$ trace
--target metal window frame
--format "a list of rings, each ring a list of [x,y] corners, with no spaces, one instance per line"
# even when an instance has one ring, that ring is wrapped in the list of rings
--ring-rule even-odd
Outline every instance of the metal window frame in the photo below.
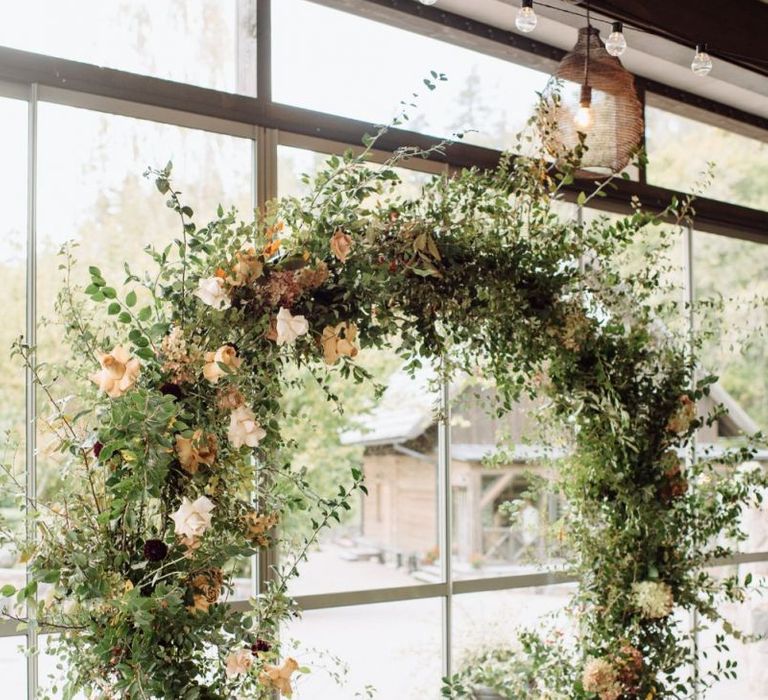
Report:
[[[0,47],[0,96],[28,102],[27,294],[26,325],[28,342],[34,343],[36,324],[37,107],[41,101],[253,140],[252,185],[254,203],[260,208],[277,195],[278,147],[284,146],[330,153],[359,148],[362,136],[376,128],[365,122],[275,103],[271,100],[271,0],[257,0],[256,97],[242,96]],[[454,580],[450,556],[442,556],[440,583],[325,593],[297,596],[297,603],[306,611],[439,598],[442,602],[442,672],[452,673],[452,596],[574,583],[576,578],[555,570],[522,575]],[[697,202],[697,230],[768,244],[768,212],[702,198]],[[441,553],[451,551],[451,451],[448,385],[442,385],[443,421],[438,425],[438,527]],[[649,93],[649,105],[662,98],[664,105],[679,104],[701,116],[701,109],[718,115],[717,119],[739,120],[750,133],[762,132],[768,122],[663,86],[644,80],[643,93]],[[402,164],[415,171],[438,174],[468,166],[493,167],[500,156],[499,151],[465,144],[451,144],[444,157],[439,154]],[[647,206],[661,209],[676,192],[644,183],[641,173],[641,182],[617,182],[617,188],[596,204],[605,211],[630,213],[632,197],[638,196]],[[37,409],[30,375],[26,377],[26,474],[28,494],[36,494],[35,437],[34,423]],[[383,163],[400,144],[412,144],[430,148],[440,139],[402,130],[391,130],[381,140],[371,159]],[[406,7],[408,15],[428,16],[434,30],[436,10],[405,0],[312,0],[327,5],[345,4],[361,10],[371,6]],[[515,55],[555,60],[559,50],[518,37]],[[21,633],[14,622],[1,621],[0,637],[25,636],[28,649],[36,650],[39,637],[50,632],[32,627]],[[265,552],[254,565],[253,592],[258,594],[275,560],[273,552]],[[488,35],[472,47],[479,51],[495,41],[492,54],[509,45],[509,33],[479,28]],[[440,21],[448,29],[440,38],[463,45],[476,28],[467,20],[462,28]],[[712,567],[768,561],[768,552],[741,553],[712,563]],[[36,652],[27,658],[27,698],[37,697],[39,669]],[[691,246],[686,247],[686,275],[693,276]],[[567,194],[572,200],[586,183],[576,183]],[[235,608],[248,609],[246,600],[231,603]],[[512,54],[507,50],[503,57],[509,61]]]

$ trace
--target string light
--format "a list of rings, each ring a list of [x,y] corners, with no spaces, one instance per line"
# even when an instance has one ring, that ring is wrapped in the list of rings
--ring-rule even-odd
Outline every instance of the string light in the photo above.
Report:
[[[537,24],[538,19],[533,8],[533,0],[522,0],[522,5],[518,12],[515,23],[518,30],[524,33],[528,33],[534,30]]]
[[[696,46],[696,52],[693,60],[691,64],[691,69],[693,73],[699,76],[705,76],[709,74],[714,66],[711,58],[707,51],[707,44],[700,44]]]
[[[627,47],[627,43],[623,33],[623,23],[619,21],[615,21],[612,25],[612,32],[608,37],[605,44],[607,52],[612,56],[617,57],[621,56],[625,51]]]

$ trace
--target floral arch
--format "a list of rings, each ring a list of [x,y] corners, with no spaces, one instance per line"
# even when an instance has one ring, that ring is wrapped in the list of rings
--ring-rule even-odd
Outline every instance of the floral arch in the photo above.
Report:
[[[530,696],[553,698],[680,698],[693,687],[685,672],[694,649],[673,610],[693,610],[713,619],[715,596],[740,597],[746,581],[716,582],[703,568],[728,551],[710,542],[719,533],[738,536],[738,506],[753,497],[763,477],[732,468],[749,457],[748,450],[686,466],[681,456],[705,420],[695,408],[715,378],[695,379],[693,349],[657,328],[655,294],[662,283],[652,267],[628,274],[614,260],[647,227],[689,216],[689,203],[674,203],[659,216],[641,210],[615,223],[603,218],[584,226],[559,217],[553,208],[578,167],[579,153],[567,154],[557,172],[537,158],[505,158],[495,172],[468,171],[431,180],[416,199],[396,195],[398,160],[423,154],[405,149],[382,168],[367,165],[372,139],[362,154],[330,158],[305,197],[281,200],[253,223],[240,223],[232,210],[200,229],[171,183],[171,167],[149,173],[181,219],[182,236],[165,250],[150,250],[157,271],[141,276],[126,268],[128,292],[123,296],[92,266],[85,294],[101,315],[91,324],[70,287],[63,289],[59,305],[74,353],[85,360],[80,375],[91,384],[75,417],[54,402],[67,492],[61,503],[39,505],[39,540],[28,548],[34,579],[17,597],[33,603],[38,586],[48,586],[47,601],[37,604],[37,621],[62,631],[57,647],[69,663],[66,698],[81,689],[101,697],[156,698],[212,698],[290,696],[299,663],[281,651],[278,626],[295,611],[285,587],[304,554],[277,571],[249,611],[222,604],[236,563],[273,544],[284,514],[314,506],[320,514],[311,524],[315,535],[349,508],[351,494],[366,487],[356,469],[334,498],[319,498],[286,459],[279,400],[285,366],[296,362],[363,381],[366,373],[354,362],[357,353],[397,336],[401,357],[414,368],[426,357],[441,361],[444,373],[478,370],[494,380],[502,412],[523,395],[546,390],[576,449],[561,465],[561,486],[568,500],[566,535],[570,569],[581,581],[571,608],[578,617],[578,636],[572,643],[552,644],[532,633],[521,640],[536,669]],[[43,368],[37,376],[45,393],[52,389]],[[32,367],[31,349],[19,344],[17,351]]]

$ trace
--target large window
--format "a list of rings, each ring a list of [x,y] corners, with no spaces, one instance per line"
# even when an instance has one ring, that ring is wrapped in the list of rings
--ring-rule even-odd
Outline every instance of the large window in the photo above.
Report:
[[[558,577],[557,529],[564,504],[547,488],[558,462],[532,429],[537,402],[522,404],[504,419],[491,419],[485,410],[493,389],[469,377],[443,388],[430,370],[413,377],[404,373],[394,349],[366,352],[359,360],[386,389],[379,400],[372,386],[331,379],[346,412],[335,411],[311,376],[284,397],[293,418],[286,428],[301,446],[292,457],[296,469],[306,467],[313,487],[322,493],[353,465],[364,470],[369,494],[312,548],[291,590],[306,612],[283,631],[297,658],[314,669],[297,688],[299,699],[367,697],[371,685],[382,699],[438,698],[441,675],[456,668],[478,647],[511,642],[517,627],[557,618],[577,582]],[[1,45],[189,84],[189,113],[95,98],[75,89],[36,93],[26,84],[0,87],[0,150],[4,157],[0,261],[7,289],[0,343],[5,370],[0,376],[1,426],[13,437],[13,467],[22,483],[37,461],[38,492],[51,494],[63,476],[46,448],[46,406],[39,396],[36,434],[25,420],[26,378],[7,350],[29,320],[37,322],[40,361],[67,361],[54,311],[61,278],[59,250],[66,241],[77,242],[76,284],[92,262],[118,287],[123,282],[125,262],[138,271],[144,267],[144,246],[164,244],[178,235],[178,222],[142,171],[174,161],[175,181],[203,223],[219,206],[236,206],[245,220],[272,196],[300,194],[325,156],[360,144],[325,141],[269,128],[233,109],[232,122],[194,115],[194,97],[215,98],[224,111],[235,93],[256,95],[256,0],[57,2],[34,0],[15,4],[0,26]],[[499,149],[513,145],[512,136],[525,121],[547,74],[450,43],[410,32],[304,0],[272,0],[272,48],[272,99],[287,111],[295,107],[377,123],[388,122],[418,92],[404,128],[440,137],[463,131],[468,142]],[[650,246],[666,246],[663,277],[671,283],[659,300],[660,321],[672,332],[688,332],[687,293],[723,302],[694,323],[711,329],[701,368],[721,375],[716,399],[728,401],[732,415],[700,440],[727,444],[752,427],[768,429],[765,288],[768,247],[717,235],[659,228],[626,253],[626,266],[640,269]],[[648,108],[649,183],[673,189],[685,188],[710,159],[719,163],[710,197],[755,208],[768,209],[767,144],[652,108]],[[33,698],[57,664],[50,656],[24,658],[17,650],[36,641],[32,633],[22,637],[12,622],[0,624],[0,658],[8,698]],[[719,685],[712,697],[761,697],[764,642],[739,647],[745,680]],[[738,546],[752,558],[768,558],[764,509],[743,514],[747,540]],[[402,193],[411,197],[431,174],[449,171],[444,162],[418,160],[399,167]],[[765,606],[756,599],[728,612],[749,632],[764,633]],[[18,552],[0,547],[0,584],[23,582],[25,571]],[[727,565],[729,572],[765,574],[764,566],[738,557]],[[714,630],[701,636],[703,674],[713,658]],[[238,571],[237,599],[253,593],[249,570]],[[284,524],[286,538],[299,540],[305,524],[297,517]],[[14,527],[23,527],[14,503],[3,500],[0,509]],[[422,83],[433,70],[447,75],[433,92]],[[452,413],[449,427],[434,416],[447,397]],[[25,439],[38,435],[36,459],[26,460]],[[746,342],[734,334],[734,318],[749,325]],[[38,273],[27,295],[28,254]],[[563,204],[563,213],[577,218],[577,206]],[[579,212],[588,221],[598,211]],[[278,556],[290,556],[290,542]]]
[[[402,128],[443,137],[462,131],[467,142],[498,148],[514,147],[514,136],[527,120],[536,97],[536,91],[545,88],[548,75],[506,61],[328,8],[306,0],[281,0],[273,3],[273,96],[276,101],[377,123],[387,123],[404,108],[410,117]],[[423,83],[433,70],[447,77],[432,93]]]

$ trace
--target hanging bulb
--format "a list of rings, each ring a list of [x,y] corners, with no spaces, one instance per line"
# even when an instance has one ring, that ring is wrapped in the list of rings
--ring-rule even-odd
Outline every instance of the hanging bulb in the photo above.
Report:
[[[714,66],[711,58],[707,52],[707,44],[700,44],[696,46],[696,53],[691,64],[691,69],[695,75],[704,76],[709,74]]]
[[[537,17],[533,8],[533,0],[522,0],[522,5],[518,12],[515,23],[518,30],[524,33],[528,33],[534,30],[537,24]]]
[[[591,86],[585,84],[581,86],[580,106],[574,118],[574,122],[577,128],[581,132],[587,132],[592,125],[593,121],[593,115],[591,105],[592,90]]]
[[[607,52],[612,56],[617,57],[621,56],[625,51],[627,47],[627,43],[623,33],[623,24],[619,21],[615,21],[612,26],[612,31],[607,39],[605,44]]]
[[[436,4],[437,0],[418,0],[422,3],[421,4],[429,6]]]

